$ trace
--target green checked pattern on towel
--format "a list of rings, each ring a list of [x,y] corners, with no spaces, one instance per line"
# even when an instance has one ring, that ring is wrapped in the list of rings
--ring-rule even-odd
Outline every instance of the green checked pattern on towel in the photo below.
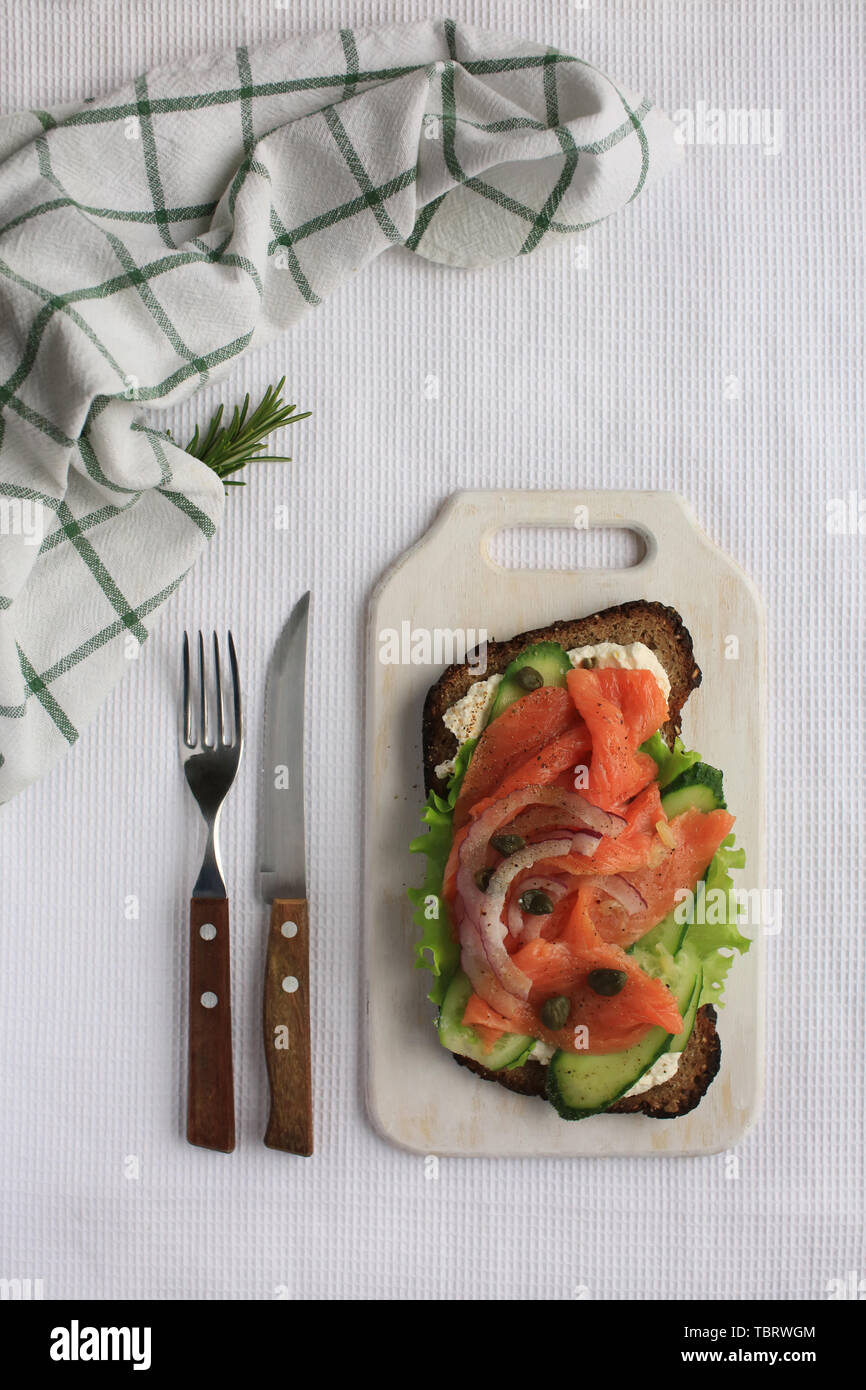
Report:
[[[0,118],[0,803],[41,775],[78,736],[147,634],[156,614],[212,535],[224,507],[221,482],[147,421],[147,405],[171,406],[225,373],[248,347],[278,334],[370,260],[395,242],[451,267],[481,267],[593,225],[630,201],[678,155],[667,119],[584,61],[545,47],[445,21],[310,37],[256,51],[238,50],[144,75],[106,98]]]

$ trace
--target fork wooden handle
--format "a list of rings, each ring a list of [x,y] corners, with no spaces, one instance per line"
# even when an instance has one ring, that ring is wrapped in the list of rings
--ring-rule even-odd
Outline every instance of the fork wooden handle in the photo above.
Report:
[[[189,987],[189,1066],[187,1138],[191,1144],[230,1153],[235,1148],[235,1127],[231,1023],[229,911],[228,899],[195,898],[191,900],[190,917]]]
[[[270,1113],[264,1140],[268,1147],[305,1156],[313,1154],[310,1024],[309,935],[308,906],[306,900],[277,900],[272,904],[267,953],[264,998],[264,1039],[270,1094]]]

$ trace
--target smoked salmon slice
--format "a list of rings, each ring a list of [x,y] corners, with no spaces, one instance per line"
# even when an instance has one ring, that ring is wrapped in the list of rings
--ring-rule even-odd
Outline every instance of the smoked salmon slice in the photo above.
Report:
[[[590,734],[592,750],[589,769],[589,786],[584,790],[588,798],[607,810],[632,797],[656,777],[656,765],[650,756],[637,752],[639,746],[667,720],[667,705],[652,672],[614,669],[593,670],[577,667],[566,675],[568,691]]]
[[[574,853],[557,858],[538,862],[535,871],[544,873],[595,874],[617,874],[632,873],[658,861],[665,851],[656,831],[657,822],[666,820],[661,805],[658,784],[654,781],[627,804],[618,808],[618,813],[626,820],[626,827],[616,839],[603,839],[594,855],[590,857]]]
[[[581,719],[575,726],[552,740],[530,757],[514,766],[490,795],[477,802],[472,808],[469,816],[474,820],[494,801],[520,787],[528,785],[548,785],[558,782],[563,773],[567,774],[563,784],[564,790],[575,790],[574,773],[577,765],[591,750],[589,732]]]
[[[646,803],[636,813],[635,824],[613,841],[603,841],[593,858],[572,854],[538,861],[533,868],[536,873],[583,876],[593,881],[596,890],[592,916],[602,938],[623,948],[630,946],[672,911],[676,905],[678,890],[694,890],[721,844],[733,827],[734,819],[727,811],[719,810],[705,813],[693,807],[666,824],[674,843],[671,848],[666,847],[655,832],[645,832],[640,827],[643,820],[653,814],[653,799],[647,795]],[[632,912],[604,891],[604,875],[622,875],[644,903]],[[664,818],[659,805],[656,821]]]
[[[733,828],[735,818],[725,810],[706,812],[693,807],[668,822],[668,829],[674,840],[674,845],[642,868],[628,873],[627,878],[645,902],[645,907],[630,915],[619,904],[607,905],[603,923],[599,920],[599,929],[606,938],[626,947],[636,941],[674,909],[678,890],[694,890],[723,841]]]
[[[570,1052],[603,1053],[625,1049],[641,1038],[651,1026],[659,1026],[674,1034],[682,1029],[682,1019],[671,991],[663,982],[648,975],[619,947],[601,939],[589,912],[594,894],[589,881],[578,890],[563,936],[554,941],[539,937],[523,946],[513,955],[514,962],[533,981],[528,1001],[514,1001],[507,1018],[473,993],[462,1018],[465,1025],[487,1028],[490,1042],[502,1032],[524,1032]],[[545,1027],[541,1019],[541,1007],[554,996],[567,996],[572,1003],[568,1023],[554,1031]],[[614,996],[599,995],[589,984],[589,975],[597,969],[620,970],[627,978],[622,990]]]
[[[493,793],[476,801],[469,812],[468,821],[474,821],[496,801],[523,786],[561,784],[564,790],[573,790],[573,768],[590,750],[589,734],[581,720],[576,726],[554,739],[530,758],[521,763],[509,773]],[[459,849],[468,828],[468,822],[455,831],[451,849],[443,877],[443,896],[448,902],[453,901]],[[536,818],[546,827],[533,833],[547,839],[550,829],[556,827],[556,817],[548,810]],[[514,827],[515,832],[524,834],[524,827],[519,818]]]
[[[575,729],[581,721],[568,690],[561,687],[543,686],[516,700],[485,728],[472,755],[455,806],[453,823],[456,830],[465,825],[476,803],[496,792],[498,798],[501,786],[512,771],[536,758],[543,748],[568,731]],[[541,781],[541,777],[527,777],[527,782]]]

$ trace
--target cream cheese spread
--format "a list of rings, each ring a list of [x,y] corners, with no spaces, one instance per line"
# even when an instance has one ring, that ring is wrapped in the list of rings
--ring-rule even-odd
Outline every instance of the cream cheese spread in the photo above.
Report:
[[[478,736],[484,727],[494,700],[496,691],[503,678],[501,674],[495,674],[484,680],[473,683],[466,694],[443,714],[443,722],[461,746],[468,740]],[[455,760],[450,759],[435,768],[436,777],[444,780],[454,772]]]
[[[667,1081],[673,1077],[677,1071],[682,1052],[668,1052],[662,1054],[656,1061],[625,1094],[625,1098],[639,1095],[650,1089]]]
[[[670,698],[671,685],[667,673],[655,654],[644,644],[640,642],[623,645],[607,642],[576,648],[567,653],[572,662],[576,666],[586,659],[593,659],[597,668],[644,669],[652,672],[666,701]]]

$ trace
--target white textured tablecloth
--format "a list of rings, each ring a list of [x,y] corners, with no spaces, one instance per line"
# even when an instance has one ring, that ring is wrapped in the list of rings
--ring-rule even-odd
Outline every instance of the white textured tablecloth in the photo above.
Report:
[[[286,372],[293,398],[316,414],[289,435],[295,464],[265,466],[228,499],[224,526],[121,687],[61,767],[1,811],[0,820],[0,1277],[42,1279],[45,1297],[448,1298],[826,1297],[829,1281],[863,1276],[863,708],[865,534],[833,531],[833,503],[863,500],[863,153],[854,127],[863,103],[864,15],[856,0],[770,3],[469,3],[456,17],[536,37],[584,55],[674,111],[766,109],[778,146],[694,145],[681,170],[603,227],[541,255],[476,274],[441,269],[394,250],[277,343],[246,359],[218,396],[257,391]],[[784,891],[786,925],[768,941],[768,1071],[764,1118],[733,1156],[657,1161],[441,1161],[437,1181],[426,1177],[423,1159],[388,1148],[363,1115],[359,970],[363,611],[373,580],[424,528],[455,486],[671,486],[687,495],[710,534],[754,576],[767,601],[770,647],[769,884]],[[259,1007],[265,917],[252,872],[259,718],[265,657],[292,602],[307,585],[315,594],[311,673],[309,868],[314,937],[317,1156],[297,1161],[262,1147],[265,1095]],[[250,721],[249,753],[225,814],[226,871],[232,894],[239,1148],[229,1157],[192,1150],[183,1139],[186,911],[200,847],[196,815],[175,760],[175,696],[181,629],[230,623],[238,636]],[[39,0],[0,13],[0,108],[54,104],[109,87],[157,61],[306,28],[436,16],[438,3],[234,3],[49,4]],[[179,432],[217,400],[215,390],[164,420]],[[282,504],[293,511],[289,532],[276,529]]]

